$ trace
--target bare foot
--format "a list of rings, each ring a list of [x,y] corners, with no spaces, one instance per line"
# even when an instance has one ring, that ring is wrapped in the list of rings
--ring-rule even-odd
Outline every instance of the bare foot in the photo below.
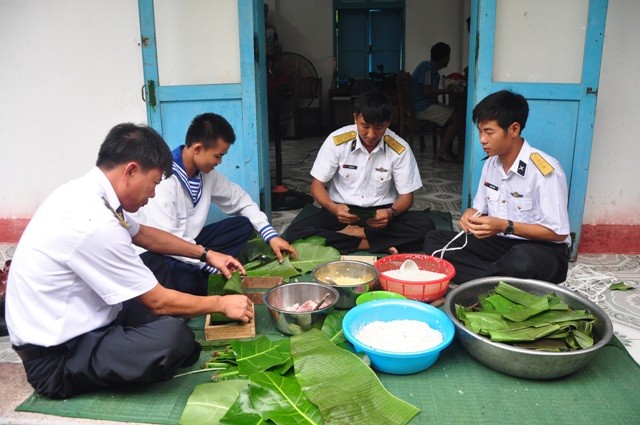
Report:
[[[400,252],[394,247],[390,247],[388,250],[389,253],[393,255],[397,254]]]
[[[366,239],[366,236],[364,232],[364,228],[360,226],[351,225],[347,225],[346,227],[339,231],[337,232],[342,233],[351,236],[358,237],[362,239]]]

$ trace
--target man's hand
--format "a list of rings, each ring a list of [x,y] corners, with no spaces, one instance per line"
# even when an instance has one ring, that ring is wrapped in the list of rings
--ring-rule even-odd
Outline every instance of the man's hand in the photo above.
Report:
[[[503,232],[505,220],[499,218],[479,215],[474,209],[467,209],[461,218],[460,223],[462,228],[466,231],[471,233],[479,239],[487,238]]]
[[[231,295],[225,295],[221,297],[221,313],[231,319],[237,320],[248,323],[254,315],[252,308],[253,303],[249,298],[244,295],[233,294]]]
[[[210,250],[207,254],[206,262],[210,265],[217,268],[226,278],[230,278],[233,271],[238,271],[242,274],[247,274],[242,265],[242,264],[233,257],[225,254]]]
[[[367,220],[367,224],[369,227],[379,229],[386,228],[389,223],[393,217],[393,211],[389,208],[385,208],[381,209],[376,209],[375,216]]]
[[[350,213],[349,208],[346,204],[335,204],[335,206],[332,210],[332,212],[337,218],[340,223],[349,224],[353,224],[357,223],[360,219],[358,215]]]
[[[268,242],[273,252],[275,253],[276,257],[280,263],[283,261],[283,256],[282,251],[288,252],[298,259],[298,253],[287,241],[282,238],[278,236],[273,238]]]

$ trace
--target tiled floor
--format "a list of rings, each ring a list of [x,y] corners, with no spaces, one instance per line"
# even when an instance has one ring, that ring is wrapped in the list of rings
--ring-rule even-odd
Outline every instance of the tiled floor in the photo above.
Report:
[[[602,293],[598,294],[592,289],[588,294],[609,314],[614,324],[614,333],[622,341],[633,356],[640,364],[640,255],[606,254],[585,254],[578,256],[578,260],[570,265],[570,275],[565,285],[574,286],[579,283],[587,282],[592,287],[604,287]],[[424,152],[419,152],[416,148],[416,155],[421,171],[424,187],[416,193],[413,209],[424,209],[428,207],[435,210],[452,212],[455,227],[460,216],[461,195],[462,165],[446,163],[435,164],[428,145]],[[282,142],[283,182],[288,188],[308,193],[309,180],[309,172],[323,139],[318,137],[296,140],[286,140]],[[298,210],[274,211],[272,221],[277,230],[284,231]],[[20,362],[11,349],[8,337],[0,337],[0,362]],[[606,289],[609,283],[623,281],[637,289],[626,291],[613,291]],[[11,258],[16,245],[0,243],[0,260]],[[275,164],[273,149],[271,164]],[[271,169],[271,175],[275,176],[275,170]]]

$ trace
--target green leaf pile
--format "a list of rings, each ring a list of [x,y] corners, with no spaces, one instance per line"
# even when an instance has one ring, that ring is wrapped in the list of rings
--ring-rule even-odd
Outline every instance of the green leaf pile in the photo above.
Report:
[[[568,351],[587,348],[593,345],[592,329],[596,319],[588,310],[573,310],[553,293],[542,296],[534,295],[503,282],[499,282],[495,289],[478,297],[478,305],[467,307],[456,304],[455,308],[457,317],[469,329],[478,334],[487,336],[493,341],[512,344],[522,347],[545,351]]]
[[[282,263],[278,262],[274,254],[266,243],[259,237],[253,239],[249,241],[242,255],[249,261],[243,264],[248,276],[257,277],[282,277],[286,279],[311,272],[316,266],[332,261],[340,260],[340,253],[335,248],[331,247],[325,246],[326,240],[320,237],[313,236],[308,238],[296,241],[292,245],[298,253],[298,258],[290,257],[285,257]]]
[[[404,425],[418,413],[419,409],[395,397],[384,388],[373,371],[356,355],[336,345],[344,343],[341,328],[343,313],[335,312],[328,316],[321,331],[316,329],[293,337],[272,340],[265,336],[248,341],[235,340],[230,344],[235,357],[230,360],[227,349],[216,352],[209,364],[219,366],[221,362],[229,363],[229,369],[237,370],[236,379],[198,385],[190,397],[180,421],[180,425],[207,424],[270,424],[289,425],[311,424],[354,424],[382,425],[393,424]]]

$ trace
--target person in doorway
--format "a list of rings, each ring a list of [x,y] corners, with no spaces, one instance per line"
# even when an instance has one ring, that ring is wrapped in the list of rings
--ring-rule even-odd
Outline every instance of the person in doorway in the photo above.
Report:
[[[207,250],[164,231],[140,224],[129,216],[147,202],[163,177],[171,174],[171,153],[161,136],[149,127],[126,123],[113,127],[100,147],[96,166],[85,175],[58,188],[39,207],[21,237],[12,260],[7,287],[6,319],[13,348],[22,360],[28,381],[38,394],[56,399],[66,398],[99,388],[171,379],[178,368],[192,365],[199,357],[201,347],[187,323],[186,318],[219,311],[232,319],[249,322],[253,316],[252,301],[243,295],[199,297],[165,288],[135,253],[132,243],[154,252],[197,258],[229,275],[236,270],[244,272],[242,265],[231,256]]]
[[[508,91],[500,91],[487,96],[473,110],[472,118],[479,131],[481,144],[487,156],[472,207],[466,210],[461,217],[460,227],[467,233],[454,240],[455,232],[435,230],[427,233],[424,247],[428,254],[440,250],[452,241],[443,256],[456,268],[455,283],[463,283],[473,279],[490,276],[507,276],[542,280],[554,283],[565,281],[568,268],[568,256],[571,243],[568,210],[568,191],[565,173],[557,160],[544,152],[531,146],[521,135],[528,117],[528,104],[524,96]]]
[[[196,243],[213,250],[237,257],[256,230],[268,244],[280,262],[287,253],[297,257],[297,252],[287,241],[280,237],[258,206],[240,186],[230,181],[215,169],[236,139],[233,128],[224,117],[213,113],[204,113],[195,117],[188,128],[184,144],[173,150],[173,175],[160,183],[156,190],[156,196],[138,212],[137,220],[142,223],[165,230],[187,241]],[[208,275],[219,271],[196,259],[161,255],[156,253],[140,251],[141,259],[161,281],[180,291],[198,295],[206,295],[208,288]],[[205,225],[212,202],[225,213],[233,216],[220,221]]]
[[[409,210],[413,203],[413,192],[422,187],[422,182],[414,155],[406,142],[388,128],[391,120],[391,102],[382,92],[365,92],[355,99],[353,110],[354,124],[343,127],[330,134],[322,145],[311,170],[312,181],[310,191],[315,200],[321,207],[320,211],[291,225],[286,234],[288,240],[292,241],[314,235],[325,237],[327,245],[334,247],[344,254],[358,250],[395,253],[399,250],[420,250],[425,233],[435,227],[433,221],[421,212]]]
[[[451,48],[446,43],[438,42],[430,48],[431,60],[421,62],[415,69],[412,76],[412,88],[415,110],[417,118],[432,121],[442,128],[442,140],[437,151],[437,160],[445,162],[458,162],[457,155],[452,151],[454,139],[458,134],[460,123],[459,113],[455,107],[439,102],[438,97],[460,90],[458,84],[451,84],[444,88],[440,88],[440,77],[439,70],[447,67],[450,60]]]

